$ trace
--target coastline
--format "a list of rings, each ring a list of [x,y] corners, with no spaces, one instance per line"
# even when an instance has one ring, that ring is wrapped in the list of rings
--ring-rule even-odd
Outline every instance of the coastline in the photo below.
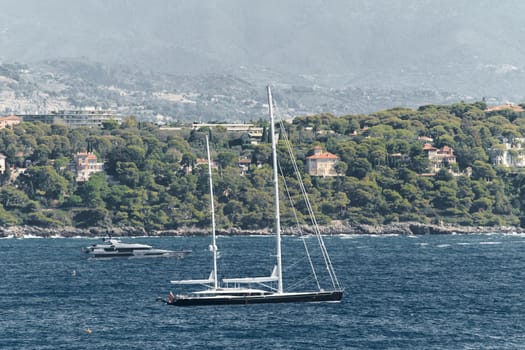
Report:
[[[352,234],[361,235],[383,235],[387,234],[408,235],[466,234],[503,233],[525,233],[525,228],[510,226],[497,227],[487,226],[462,226],[446,224],[442,225],[426,224],[414,222],[406,222],[381,225],[353,225],[338,223],[319,227],[321,234],[326,235]],[[210,230],[192,227],[186,227],[175,230],[161,230],[147,231],[143,228],[127,227],[107,229],[98,227],[86,229],[71,227],[45,228],[30,226],[14,226],[10,227],[0,227],[0,238],[12,237],[16,238],[31,237],[49,238],[56,237],[82,237],[89,238],[102,237],[110,235],[114,237],[161,236],[189,236],[208,235]],[[216,230],[218,235],[271,235],[271,229],[251,230],[242,230],[235,227],[228,230],[220,229]],[[296,227],[292,229],[283,229],[283,235],[291,235],[300,234]],[[314,234],[312,227],[302,226],[302,232],[308,234]]]

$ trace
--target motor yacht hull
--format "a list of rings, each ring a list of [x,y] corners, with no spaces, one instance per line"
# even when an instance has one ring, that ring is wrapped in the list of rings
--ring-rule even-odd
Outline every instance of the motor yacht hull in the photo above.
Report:
[[[99,259],[122,258],[154,258],[158,257],[175,258],[182,258],[186,256],[192,252],[190,251],[136,251],[134,252],[104,252],[98,253],[94,252],[90,252],[91,258]]]

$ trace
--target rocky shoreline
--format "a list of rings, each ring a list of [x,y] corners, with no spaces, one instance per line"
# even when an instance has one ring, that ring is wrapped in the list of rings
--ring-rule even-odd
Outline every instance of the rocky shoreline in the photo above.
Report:
[[[387,234],[408,235],[460,234],[505,233],[524,233],[525,229],[518,227],[498,227],[442,225],[425,224],[412,222],[394,223],[386,225],[351,225],[340,223],[320,227],[321,233],[327,235],[348,234],[383,235]],[[116,237],[155,236],[186,236],[205,235],[209,234],[209,230],[192,227],[188,227],[175,230],[147,231],[142,228],[127,227],[110,229],[102,228],[81,229],[72,227],[44,228],[29,226],[0,227],[0,237],[13,237],[17,238],[28,237],[40,237],[44,238],[57,237],[101,237],[109,235]],[[271,233],[271,229],[255,230],[244,230],[233,228],[228,230],[218,230],[216,234],[223,235],[267,235]],[[283,230],[283,234],[298,234],[297,228],[289,230]],[[303,232],[314,233],[310,227],[303,227]]]

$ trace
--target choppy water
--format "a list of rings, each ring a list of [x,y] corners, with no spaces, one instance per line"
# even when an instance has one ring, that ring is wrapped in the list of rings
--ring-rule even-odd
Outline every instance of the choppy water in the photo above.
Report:
[[[185,259],[88,260],[79,249],[95,241],[86,239],[0,239],[0,265],[3,271],[0,286],[0,349],[177,349],[181,348],[300,349],[525,349],[525,236],[495,234],[490,235],[408,236],[347,236],[327,237],[327,244],[340,279],[346,290],[343,302],[338,304],[286,304],[181,308],[171,307],[155,301],[156,296],[166,297],[170,289],[177,290],[168,280],[178,278],[208,278],[210,264],[207,237],[161,238],[138,238],[133,240],[168,249],[192,249],[193,253]],[[220,237],[218,243],[222,253],[219,266],[224,271],[232,271],[227,277],[255,276],[271,272],[273,258],[267,253],[256,253],[274,245],[271,237]],[[298,238],[285,237],[283,250],[298,250]]]

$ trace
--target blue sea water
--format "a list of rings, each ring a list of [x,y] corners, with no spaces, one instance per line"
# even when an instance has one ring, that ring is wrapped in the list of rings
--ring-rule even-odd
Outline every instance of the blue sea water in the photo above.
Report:
[[[326,236],[326,242],[341,283],[346,287],[342,303],[271,304],[263,305],[178,308],[155,301],[157,296],[166,297],[170,289],[177,293],[177,287],[169,284],[169,280],[184,278],[207,278],[211,268],[208,237],[145,237],[126,240],[168,249],[192,249],[193,253],[184,259],[138,259],[88,260],[80,247],[92,244],[94,240],[80,238],[32,239],[0,239],[0,265],[3,271],[0,286],[0,349],[225,349],[525,349],[525,235],[490,235],[398,236]],[[221,256],[219,267],[228,278],[269,274],[273,265],[272,248],[274,242],[272,237],[219,237]],[[284,237],[283,250],[293,252],[284,256],[284,265],[301,246],[296,237]]]

